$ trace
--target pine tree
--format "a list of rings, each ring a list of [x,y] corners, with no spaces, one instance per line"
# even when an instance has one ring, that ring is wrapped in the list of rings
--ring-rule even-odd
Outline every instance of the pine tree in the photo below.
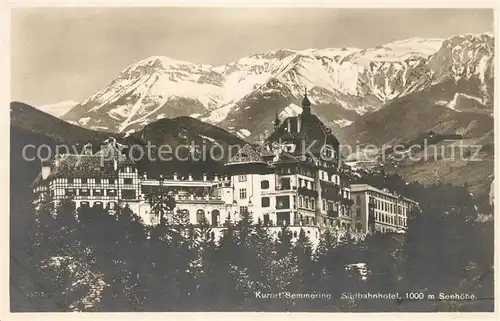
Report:
[[[167,219],[166,215],[173,212],[176,206],[176,202],[174,198],[167,189],[161,187],[160,189],[152,191],[147,194],[147,199],[151,207],[151,213],[154,213],[159,219],[160,224],[164,225],[167,223]]]
[[[61,299],[58,304],[63,310],[69,311],[85,309],[84,302],[87,295],[91,289],[89,283],[84,281],[92,275],[92,258],[89,253],[88,249],[82,241],[82,232],[79,224],[77,220],[73,204],[70,199],[63,199],[58,205],[53,213],[51,209],[51,205],[47,203],[40,207],[37,215],[39,220],[37,243],[37,257],[39,261],[38,266],[42,274],[52,280],[54,296]]]
[[[292,256],[296,262],[297,268],[296,274],[292,280],[289,290],[293,293],[312,293],[316,292],[313,286],[315,283],[315,266],[313,260],[313,255],[312,246],[309,238],[306,234],[303,228],[301,228],[297,239],[291,251]],[[294,311],[308,311],[311,307],[311,301],[307,300],[294,300]]]
[[[214,254],[214,272],[212,282],[208,287],[217,289],[213,294],[212,299],[208,301],[210,306],[215,307],[219,310],[229,311],[234,310],[243,310],[245,297],[238,290],[238,283],[232,270],[237,263],[238,258],[241,254],[238,251],[238,243],[234,224],[227,218],[225,222],[219,242]]]

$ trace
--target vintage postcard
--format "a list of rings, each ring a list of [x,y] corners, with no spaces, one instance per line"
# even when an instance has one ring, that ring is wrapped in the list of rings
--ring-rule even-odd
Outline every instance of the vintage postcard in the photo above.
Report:
[[[10,20],[10,169],[9,262],[8,313],[12,318],[25,312],[257,312],[388,313],[454,312],[456,317],[469,312],[494,313],[494,145],[495,7],[386,8],[291,5],[193,5],[117,6],[13,6],[8,9]]]

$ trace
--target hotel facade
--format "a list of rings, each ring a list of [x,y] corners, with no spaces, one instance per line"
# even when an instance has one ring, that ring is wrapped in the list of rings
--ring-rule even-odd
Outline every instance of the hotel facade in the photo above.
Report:
[[[419,206],[418,202],[390,192],[386,189],[379,189],[370,185],[364,184],[351,184],[351,190],[352,198],[354,202],[352,209],[353,213],[352,218],[352,225],[355,226],[355,230],[363,233],[367,233],[371,231],[386,232],[403,232],[407,230],[409,214],[414,210],[418,210]]]
[[[264,143],[258,147],[247,144],[225,163],[225,174],[208,173],[181,177],[174,173],[152,178],[146,173],[140,173],[133,162],[120,152],[114,139],[108,139],[99,152],[93,154],[90,150],[78,155],[72,154],[57,155],[53,161],[42,163],[41,171],[32,186],[37,202],[47,200],[56,204],[63,199],[71,198],[76,207],[96,207],[107,209],[112,213],[117,207],[126,204],[149,225],[159,223],[157,213],[153,213],[147,196],[160,190],[162,194],[170,194],[175,200],[176,208],[166,214],[167,223],[177,214],[182,214],[187,223],[196,224],[207,222],[216,231],[221,228],[226,220],[237,222],[245,211],[251,213],[255,222],[259,220],[276,232],[282,225],[288,225],[295,239],[302,227],[313,243],[317,244],[320,235],[326,229],[343,232],[348,231],[362,233],[368,230],[367,203],[372,192],[378,195],[372,197],[377,201],[387,194],[357,187],[354,195],[344,172],[345,167],[340,154],[340,146],[338,140],[311,111],[311,105],[306,94],[302,103],[303,114],[281,120],[277,117],[274,123],[274,131]],[[352,209],[359,196],[360,204],[356,204],[354,215]],[[381,230],[390,228],[388,223]]]

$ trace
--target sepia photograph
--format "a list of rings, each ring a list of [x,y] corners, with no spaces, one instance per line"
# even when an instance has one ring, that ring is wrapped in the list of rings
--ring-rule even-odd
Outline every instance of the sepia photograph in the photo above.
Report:
[[[387,312],[494,312],[494,112],[495,8],[396,8],[288,6],[174,6],[166,4],[153,7],[10,7],[10,68],[9,263],[9,304],[11,313],[32,312]]]

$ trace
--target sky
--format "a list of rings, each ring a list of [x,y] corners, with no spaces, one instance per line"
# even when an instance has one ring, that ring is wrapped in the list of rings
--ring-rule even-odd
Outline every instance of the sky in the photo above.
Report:
[[[225,64],[251,54],[280,48],[299,49],[335,47],[350,47],[367,48],[398,40],[414,37],[431,38],[444,38],[459,34],[470,33],[493,32],[493,11],[489,9],[372,9],[280,8],[157,8],[17,8],[12,11],[11,46],[11,100],[24,102],[34,106],[59,103],[63,101],[81,101],[105,87],[129,65],[151,56],[159,55],[181,60],[210,64]]]

